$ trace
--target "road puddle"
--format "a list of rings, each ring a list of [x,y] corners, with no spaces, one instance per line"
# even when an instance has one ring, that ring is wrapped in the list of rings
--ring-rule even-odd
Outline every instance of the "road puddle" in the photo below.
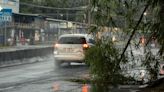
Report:
[[[54,84],[53,84],[52,88],[53,92],[120,92],[118,91],[110,91],[110,87],[109,87],[102,85],[97,85],[83,84],[62,84],[56,83]]]

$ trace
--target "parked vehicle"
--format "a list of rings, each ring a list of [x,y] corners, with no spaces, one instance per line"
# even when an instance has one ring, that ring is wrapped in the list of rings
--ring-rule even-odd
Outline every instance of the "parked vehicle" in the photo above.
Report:
[[[82,63],[84,62],[85,54],[84,54],[87,49],[92,46],[93,46],[95,41],[94,40],[92,36],[87,34],[63,34],[65,35],[61,35],[58,40],[54,47],[54,57],[56,66],[61,66],[59,65],[66,62],[67,63],[75,62]]]

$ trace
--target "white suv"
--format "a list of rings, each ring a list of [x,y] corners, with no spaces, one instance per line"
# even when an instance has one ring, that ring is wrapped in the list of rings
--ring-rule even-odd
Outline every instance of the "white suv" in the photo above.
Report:
[[[61,63],[67,62],[68,63],[73,62],[77,62],[81,63],[84,62],[85,54],[84,55],[85,51],[85,49],[86,51],[89,47],[94,45],[94,40],[92,36],[87,34],[64,34],[66,35],[61,35],[59,38],[57,43],[55,44],[54,49],[54,55],[55,63],[58,67]]]

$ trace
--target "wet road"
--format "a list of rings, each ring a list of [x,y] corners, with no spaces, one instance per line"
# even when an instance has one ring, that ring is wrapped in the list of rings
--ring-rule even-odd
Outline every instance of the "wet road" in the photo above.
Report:
[[[108,91],[102,91],[103,86],[102,88],[101,86],[99,91],[98,88],[94,88],[94,86],[76,83],[74,82],[68,81],[68,79],[74,79],[85,77],[87,77],[89,72],[88,67],[84,64],[79,64],[73,63],[70,65],[65,65],[61,67],[63,68],[58,69],[54,67],[54,61],[53,56],[47,56],[49,57],[42,58],[38,58],[40,62],[38,62],[27,64],[15,66],[10,67],[0,68],[0,92],[101,92],[106,92]],[[138,88],[138,86],[130,86],[132,85],[122,86],[121,85],[117,88],[111,88],[109,92],[137,92]],[[84,91],[87,89],[89,91]]]
[[[68,90],[77,90],[73,92],[77,92],[78,92],[79,85],[76,84],[78,83],[68,82],[70,81],[65,81],[65,79],[76,78],[77,78],[84,75],[88,73],[88,68],[86,65],[82,64],[73,64],[69,66],[68,65],[64,65],[62,68],[58,69],[57,70],[54,66],[54,63],[53,56],[51,56],[44,58],[41,62],[37,62],[32,64],[21,65],[17,66],[2,68],[0,68],[0,92],[53,92],[56,90],[60,90],[58,89],[65,91],[63,90],[67,90],[67,92],[72,92]],[[81,84],[80,87],[82,86]],[[70,86],[71,84],[71,88]]]

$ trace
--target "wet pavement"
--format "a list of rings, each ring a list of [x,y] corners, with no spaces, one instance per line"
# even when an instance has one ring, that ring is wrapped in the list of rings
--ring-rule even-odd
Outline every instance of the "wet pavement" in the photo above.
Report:
[[[54,62],[53,55],[49,55],[49,56],[42,58],[43,57],[29,59],[27,59],[33,63],[19,65],[15,66],[7,67],[0,68],[0,92],[137,92],[139,86],[135,85],[127,85],[121,86],[121,85],[115,88],[110,87],[108,88],[107,89],[101,86],[97,86],[89,84],[82,84],[75,82],[67,81],[70,79],[85,78],[89,73],[88,66],[84,65],[86,64],[81,64],[73,63],[70,65],[64,65],[59,69],[55,68],[54,66]],[[36,48],[40,48],[40,46],[35,46],[37,47],[32,46],[28,46],[26,47],[22,47],[22,50],[23,49]],[[13,48],[15,47],[9,48],[12,50],[20,49],[21,47],[18,46],[18,47]],[[32,62],[34,60],[37,61],[37,60],[40,62]]]
[[[71,82],[64,80],[71,78],[80,78],[78,77],[85,75],[87,72],[88,74],[88,68],[86,65],[82,64],[74,64],[70,66],[66,65],[62,65],[64,66],[60,69],[56,69],[54,66],[54,61],[53,56],[48,56],[48,57],[43,59],[42,61],[30,64],[28,64],[17,66],[8,67],[4,68],[0,68],[0,92],[54,92],[54,85],[63,85],[64,83],[64,88],[60,88],[63,90],[69,90],[68,88],[72,89],[76,89],[77,86],[80,84]],[[79,91],[74,91],[77,92]],[[70,86],[72,87],[69,87]]]
[[[101,92],[135,92],[135,91],[138,86],[120,86],[116,88],[111,88],[107,91],[108,90],[102,89],[105,87],[98,86],[98,87],[94,85],[77,83],[78,82],[67,81],[70,79],[77,79],[86,78],[86,77],[89,73],[88,68],[89,67],[84,64],[71,63],[71,65],[64,65],[59,69],[55,68],[54,65],[54,60],[52,55],[48,56],[46,57],[48,58],[44,58],[39,62],[34,63],[30,64],[26,64],[17,66],[8,67],[4,68],[0,68],[0,92],[100,92],[101,89]],[[133,90],[128,88],[131,88],[134,87]]]

